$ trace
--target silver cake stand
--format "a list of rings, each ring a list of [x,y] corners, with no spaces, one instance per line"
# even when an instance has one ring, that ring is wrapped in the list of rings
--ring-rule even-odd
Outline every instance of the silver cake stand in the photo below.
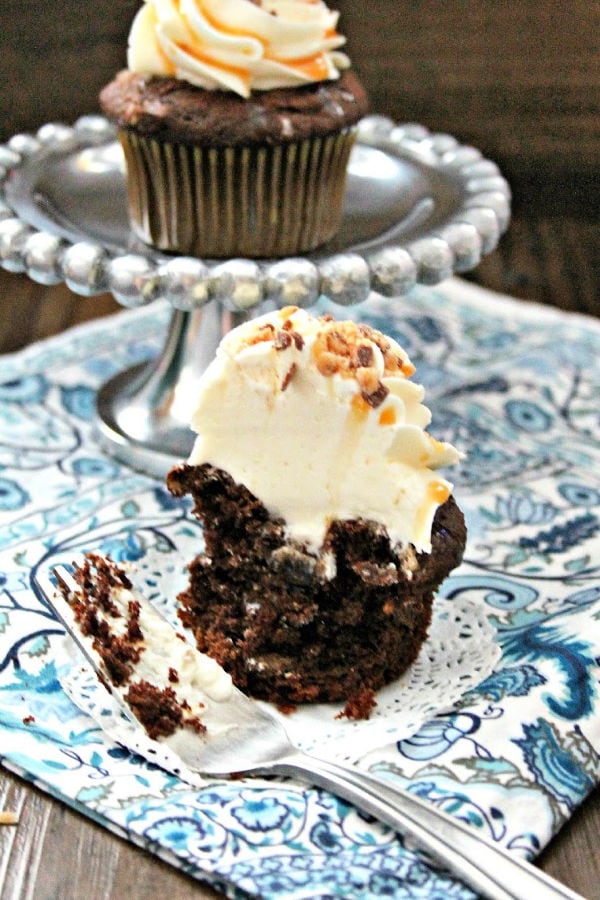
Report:
[[[111,124],[101,116],[85,116],[72,127],[47,123],[35,135],[19,134],[0,147],[0,266],[14,272],[26,272],[33,280],[48,285],[64,281],[74,293],[90,297],[109,290],[124,307],[138,307],[164,297],[174,308],[164,345],[158,359],[122,372],[102,387],[97,396],[97,426],[100,440],[110,453],[139,470],[162,476],[173,463],[187,458],[193,442],[188,423],[195,386],[226,330],[263,310],[285,305],[310,306],[322,295],[341,305],[359,304],[372,290],[391,298],[405,295],[418,283],[431,285],[476,267],[483,255],[493,250],[510,219],[510,189],[495,163],[446,134],[434,134],[418,124],[399,125],[377,115],[362,120],[349,166],[345,207],[341,229],[335,240],[316,253],[304,257],[259,261],[240,259],[214,261],[168,256],[140,244],[129,229],[123,157]]]

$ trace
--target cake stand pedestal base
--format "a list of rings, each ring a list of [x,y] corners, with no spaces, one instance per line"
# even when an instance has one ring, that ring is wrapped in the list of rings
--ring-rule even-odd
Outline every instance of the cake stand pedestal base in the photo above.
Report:
[[[156,360],[140,364],[121,372],[104,384],[98,392],[96,430],[101,444],[113,456],[136,469],[162,478],[173,465],[186,460],[193,446],[194,435],[189,426],[191,416],[190,399],[199,396],[198,381],[212,359],[223,335],[249,317],[250,313],[232,312],[213,302],[191,313],[177,310],[173,313],[164,346]]]

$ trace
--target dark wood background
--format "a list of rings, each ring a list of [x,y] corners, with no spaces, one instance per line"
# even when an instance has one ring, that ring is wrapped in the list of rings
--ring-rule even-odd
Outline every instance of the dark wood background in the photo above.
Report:
[[[429,0],[373,0],[368,4],[347,0],[332,1],[342,12],[341,29],[348,37],[348,50],[371,95],[373,111],[404,121],[415,121],[474,145],[500,164],[514,191],[513,223],[498,247],[469,277],[478,283],[520,297],[594,315],[600,315],[600,8],[599,0]],[[125,62],[126,34],[140,0],[52,0],[0,0],[0,143],[19,131],[31,131],[48,121],[72,122],[79,115],[97,111],[97,92]],[[0,828],[0,896],[14,900],[23,897],[100,900],[160,896],[183,898],[217,895],[46,797],[17,778],[0,770],[0,808],[16,809],[20,824]],[[0,269],[0,352],[11,351],[73,324],[120,309],[109,294],[84,301],[61,286],[46,288]],[[597,790],[541,857],[542,867],[592,900],[600,900],[600,794]]]

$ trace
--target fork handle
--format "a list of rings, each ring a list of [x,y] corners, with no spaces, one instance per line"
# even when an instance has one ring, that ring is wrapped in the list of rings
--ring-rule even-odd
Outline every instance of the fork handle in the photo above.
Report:
[[[470,827],[433,807],[430,803],[407,792],[393,787],[385,781],[357,768],[317,758],[298,751],[270,766],[269,773],[298,776],[314,785],[325,788],[388,825],[396,831],[413,839],[416,845],[429,853],[466,884],[491,900],[568,900],[584,900],[581,896],[567,888],[530,864],[510,854],[479,835]]]

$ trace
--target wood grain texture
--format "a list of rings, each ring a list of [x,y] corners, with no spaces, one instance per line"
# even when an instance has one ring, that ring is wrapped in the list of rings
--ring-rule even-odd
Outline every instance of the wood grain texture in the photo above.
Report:
[[[0,826],[0,896],[4,900],[136,900],[167,897],[171,900],[215,899],[223,895],[196,881],[130,843],[115,837],[109,832],[11,774],[0,769],[0,808],[11,808],[20,817],[16,826]]]
[[[47,288],[33,282],[25,276],[0,270],[0,353],[11,352],[33,342],[61,332],[66,328],[122,309],[110,294],[104,294],[89,298],[83,298],[74,294],[63,284]]]
[[[532,217],[517,211],[508,230],[496,251],[483,259],[478,268],[467,276],[472,281],[494,290],[527,300],[531,300],[570,311],[596,316],[600,316],[600,230],[595,222],[576,219],[570,216]]]
[[[484,0],[447,3],[424,0],[400,4],[395,0],[381,0],[368,6],[347,0],[337,0],[352,58],[370,91],[373,108],[400,120],[413,120],[471,142],[518,174],[542,165],[555,170],[595,172],[600,146],[600,52],[597,38],[600,25],[600,4],[583,1],[566,4],[560,0]]]

